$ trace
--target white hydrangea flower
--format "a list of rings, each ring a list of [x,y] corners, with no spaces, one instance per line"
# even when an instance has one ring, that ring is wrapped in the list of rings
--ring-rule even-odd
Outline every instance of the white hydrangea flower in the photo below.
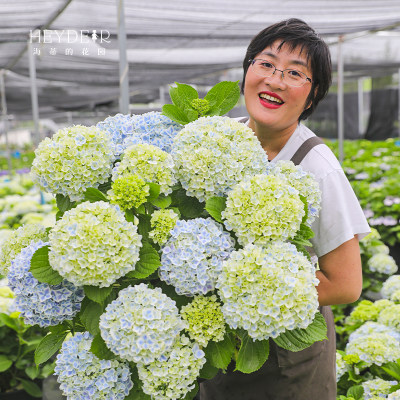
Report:
[[[368,365],[375,364],[379,366],[387,362],[397,360],[400,356],[400,351],[399,342],[387,333],[376,333],[372,336],[363,336],[358,339],[348,343],[346,346],[346,354],[351,354],[358,355],[360,359]]]
[[[394,392],[390,393],[387,398],[387,400],[400,400],[400,389]]]
[[[63,277],[78,286],[89,285],[104,287],[110,286],[118,279],[134,269],[139,257],[139,252],[141,245],[141,236],[137,232],[137,228],[132,222],[127,222],[119,207],[101,201],[93,203],[85,202],[66,212],[49,233],[50,246],[49,257],[50,265]]]
[[[245,179],[236,185],[228,194],[225,209],[222,213],[226,229],[234,231],[238,238],[239,243],[243,245],[250,243],[265,245],[272,240],[284,240],[293,238],[300,227],[302,219],[305,214],[304,205],[300,198],[298,190],[289,185],[285,178],[271,175],[259,174]]]
[[[317,216],[321,207],[320,205],[321,201],[321,192],[318,183],[312,173],[306,171],[299,165],[296,166],[292,161],[285,160],[281,160],[271,165],[273,166],[268,169],[268,174],[286,178],[289,184],[297,190],[299,191],[299,194],[307,199],[308,209],[308,217],[306,223],[310,226]]]
[[[375,398],[375,396],[379,398],[386,398],[389,393],[391,387],[397,384],[397,381],[387,381],[380,378],[375,378],[362,383],[362,386],[364,390],[364,395],[363,399],[367,400]]]
[[[389,255],[389,251],[390,251],[389,247],[382,243],[383,244],[377,245],[373,245],[368,248],[372,255],[380,254],[384,254]]]
[[[99,184],[107,182],[111,174],[114,158],[112,142],[107,134],[94,127],[76,125],[58,131],[51,138],[45,138],[34,152],[36,156],[32,164],[31,172],[32,178],[39,186],[44,191],[56,194],[58,193],[67,196],[73,201],[78,201],[84,198],[83,194],[87,188],[93,187],[97,188]]]
[[[128,364],[117,360],[102,360],[95,356],[90,350],[91,344],[93,337],[87,332],[82,333],[78,332],[64,342],[56,360],[55,373],[58,376],[57,380],[60,384],[60,388],[65,396],[70,400],[96,399],[97,400],[121,400],[125,399],[133,385]]]
[[[378,333],[385,333],[391,336],[395,339],[400,343],[400,333],[394,329],[384,324],[372,321],[367,321],[360,327],[350,334],[348,339],[348,343],[356,340],[363,336],[372,336]]]
[[[4,278],[0,280],[0,313],[10,314],[13,310],[13,306],[15,299],[14,301],[15,296],[13,292],[8,285],[8,282],[6,278]]]
[[[153,240],[154,243],[161,245],[165,244],[170,236],[170,232],[175,226],[179,218],[178,214],[174,210],[170,209],[159,209],[161,210],[156,210],[152,213],[150,223],[152,228],[149,233],[149,237]]]
[[[399,331],[400,331],[400,304],[395,304],[388,307],[387,307],[380,312],[378,318],[378,322],[393,328]]]
[[[394,259],[389,255],[383,253],[379,253],[374,255],[369,259],[367,264],[371,272],[378,272],[382,274],[392,275],[397,272],[398,268],[396,263]]]
[[[400,275],[394,275],[390,277],[389,277],[383,284],[381,291],[382,297],[386,299],[388,299],[392,301],[400,302]]]
[[[244,328],[252,339],[263,340],[270,337],[275,338],[285,331],[300,328],[306,328],[313,320],[318,308],[318,298],[316,286],[319,282],[315,275],[315,269],[305,256],[297,251],[296,247],[290,243],[280,242],[273,242],[265,248],[251,244],[247,245],[243,249],[233,252],[228,260],[223,263],[223,267],[216,286],[223,304],[222,309],[226,321],[232,329]]]
[[[188,124],[175,136],[172,151],[177,167],[177,177],[189,196],[195,197],[202,202],[213,196],[223,196],[247,175],[252,175],[262,173],[267,169],[268,159],[266,154],[252,130],[244,124],[228,117],[214,116],[212,117],[202,117]]]
[[[114,181],[121,177],[129,175],[136,175],[145,181],[155,183],[161,186],[160,192],[167,195],[172,192],[172,186],[176,184],[177,180],[175,177],[175,167],[173,158],[170,154],[153,145],[147,144],[136,144],[128,147],[125,151],[123,155],[122,161],[117,163],[113,169],[112,174],[112,180]]]
[[[348,364],[344,361],[343,357],[337,350],[336,353],[336,381],[338,382],[343,375],[350,369]]]
[[[158,400],[172,400],[181,399],[195,387],[195,381],[199,375],[201,369],[206,361],[204,352],[199,347],[197,343],[192,343],[185,335],[182,335],[175,341],[174,345],[170,351],[162,355],[158,359],[147,365],[140,363],[137,365],[139,377],[143,384],[142,388],[145,393],[151,396],[151,399]]]
[[[109,348],[123,359],[138,363],[149,364],[171,348],[180,331],[185,327],[174,301],[164,294],[159,288],[151,289],[143,283],[141,284],[121,290],[117,298],[107,306],[105,313],[101,315],[99,324],[101,335]]]

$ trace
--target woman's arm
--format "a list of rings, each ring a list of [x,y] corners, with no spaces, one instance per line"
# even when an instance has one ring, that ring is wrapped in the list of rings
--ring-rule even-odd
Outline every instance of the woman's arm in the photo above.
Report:
[[[356,237],[344,243],[337,248],[319,258],[318,260],[320,269],[315,273],[320,282],[317,287],[319,302],[321,306],[327,305],[352,303],[358,299],[361,293],[362,287],[362,269],[358,239]]]

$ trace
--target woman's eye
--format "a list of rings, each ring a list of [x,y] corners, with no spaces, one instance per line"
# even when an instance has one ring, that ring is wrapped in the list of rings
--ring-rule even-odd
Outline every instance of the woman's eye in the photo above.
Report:
[[[294,77],[301,77],[302,75],[302,73],[298,71],[294,70],[290,70],[289,69],[288,74]]]
[[[265,68],[269,69],[273,69],[274,67],[271,63],[267,62],[262,62],[261,65]]]

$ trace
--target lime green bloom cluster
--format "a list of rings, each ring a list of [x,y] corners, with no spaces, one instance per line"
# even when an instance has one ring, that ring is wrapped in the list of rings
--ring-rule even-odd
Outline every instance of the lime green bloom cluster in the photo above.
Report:
[[[196,98],[198,99],[193,99],[190,104],[193,109],[197,111],[200,116],[203,116],[210,108],[210,106],[208,100],[204,99]]]
[[[261,174],[245,178],[245,179],[234,187],[228,194],[225,210],[222,212],[222,216],[225,220],[225,227],[229,230],[233,230],[237,236],[240,244],[244,245],[251,243],[262,245],[266,245],[270,240],[284,240],[293,238],[300,227],[302,219],[305,214],[304,205],[299,196],[299,192],[287,183],[285,179],[277,176]]]
[[[180,313],[182,318],[187,324],[186,330],[187,330],[191,339],[206,347],[210,340],[217,342],[223,340],[225,333],[225,320],[221,309],[221,305],[218,301],[216,295],[209,296],[211,297],[200,296],[196,296],[192,302],[182,308]]]
[[[49,259],[51,266],[63,277],[78,286],[89,285],[104,287],[108,287],[118,279],[134,269],[139,257],[139,250],[141,246],[141,237],[137,232],[137,228],[132,222],[127,222],[119,207],[101,201],[93,203],[85,202],[66,212],[49,233],[50,246]]]
[[[10,266],[12,261],[20,252],[24,248],[28,246],[33,242],[40,240],[47,240],[47,234],[45,229],[42,225],[38,224],[25,224],[14,231],[10,234],[4,242],[2,242],[0,249],[0,275],[7,275]]]
[[[395,328],[396,330],[400,331],[400,304],[394,304],[386,308],[381,311],[378,318],[378,322],[388,326],[391,327]]]
[[[206,361],[204,352],[199,347],[197,343],[192,343],[185,335],[180,335],[171,350],[149,364],[137,363],[139,377],[143,384],[142,388],[145,393],[151,396],[152,399],[163,400],[168,400],[183,399],[187,393],[195,387],[195,382],[199,374],[202,367]]]
[[[400,275],[393,275],[387,279],[383,284],[381,292],[383,298],[388,299],[395,302],[400,302]]]
[[[177,177],[189,196],[195,197],[202,202],[213,196],[223,196],[247,175],[252,175],[262,173],[267,169],[268,159],[266,154],[252,130],[244,124],[227,117],[213,116],[211,117],[202,117],[186,125],[175,137],[172,151],[177,167]]]
[[[377,321],[379,315],[381,311],[385,308],[394,304],[393,302],[385,299],[372,302],[368,300],[362,300],[354,309],[348,317],[347,322],[363,323],[367,321]]]
[[[73,201],[83,200],[85,190],[90,187],[97,187],[102,183],[107,182],[112,170],[112,164],[114,160],[113,145],[107,134],[94,127],[76,125],[58,131],[53,137],[44,139],[39,145],[35,152],[36,157],[33,162],[31,171],[32,177],[42,190],[55,194],[61,194],[67,196]]]
[[[400,358],[400,350],[398,341],[387,333],[376,333],[372,336],[362,336],[357,339],[359,340],[353,340],[346,345],[346,353],[351,354],[358,355],[362,361],[364,361],[368,366],[373,364],[380,365],[390,361],[394,361]]]
[[[297,166],[291,161],[281,160],[276,163],[268,170],[268,174],[280,177],[286,179],[289,184],[297,190],[298,190],[300,195],[305,197],[308,205],[308,217],[306,222],[309,226],[313,222],[318,215],[320,209],[321,197],[321,192],[318,183],[312,173],[303,170],[301,166]]]
[[[117,204],[124,210],[138,207],[145,202],[149,194],[149,187],[142,178],[136,175],[125,175],[118,178],[112,183],[112,187],[107,194],[111,202],[112,203]]]
[[[176,184],[174,161],[170,154],[153,145],[147,144],[135,144],[128,147],[125,151],[123,155],[122,161],[116,164],[112,172],[112,180],[115,181],[122,176],[136,175],[146,182],[151,182],[160,185],[160,192],[168,195],[172,190],[172,186]]]
[[[362,386],[364,390],[364,399],[369,400],[375,398],[381,399],[386,397],[390,392],[391,387],[397,384],[397,381],[387,381],[380,378],[375,378],[362,383]]]
[[[224,262],[216,285],[223,303],[222,310],[227,324],[234,329],[244,328],[252,339],[263,340],[270,337],[275,338],[285,331],[300,328],[306,328],[313,320],[318,308],[318,299],[316,286],[319,282],[315,275],[315,268],[303,254],[299,253],[294,245],[286,242],[273,242],[265,247],[248,244],[244,248],[232,253],[229,259]]]
[[[170,235],[170,231],[174,228],[179,217],[173,210],[169,209],[162,209],[154,211],[151,217],[150,221],[152,229],[149,233],[149,237],[156,243],[161,245],[166,243]]]

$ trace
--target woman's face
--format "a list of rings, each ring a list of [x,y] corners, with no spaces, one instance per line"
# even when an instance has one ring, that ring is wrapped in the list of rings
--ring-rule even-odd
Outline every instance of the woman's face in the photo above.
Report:
[[[307,81],[302,87],[294,87],[287,84],[282,78],[281,72],[277,71],[270,77],[263,77],[255,74],[253,65],[250,65],[246,75],[244,89],[244,96],[247,110],[250,117],[250,126],[254,126],[271,132],[286,133],[292,133],[296,129],[299,117],[306,107],[306,101],[311,89],[311,82]],[[266,60],[271,63],[279,70],[292,69],[305,73],[311,80],[313,79],[310,67],[305,52],[301,53],[300,48],[291,49],[286,43],[278,50],[280,41],[276,41],[271,46],[266,48],[254,58]],[[269,95],[271,98],[264,98]]]

